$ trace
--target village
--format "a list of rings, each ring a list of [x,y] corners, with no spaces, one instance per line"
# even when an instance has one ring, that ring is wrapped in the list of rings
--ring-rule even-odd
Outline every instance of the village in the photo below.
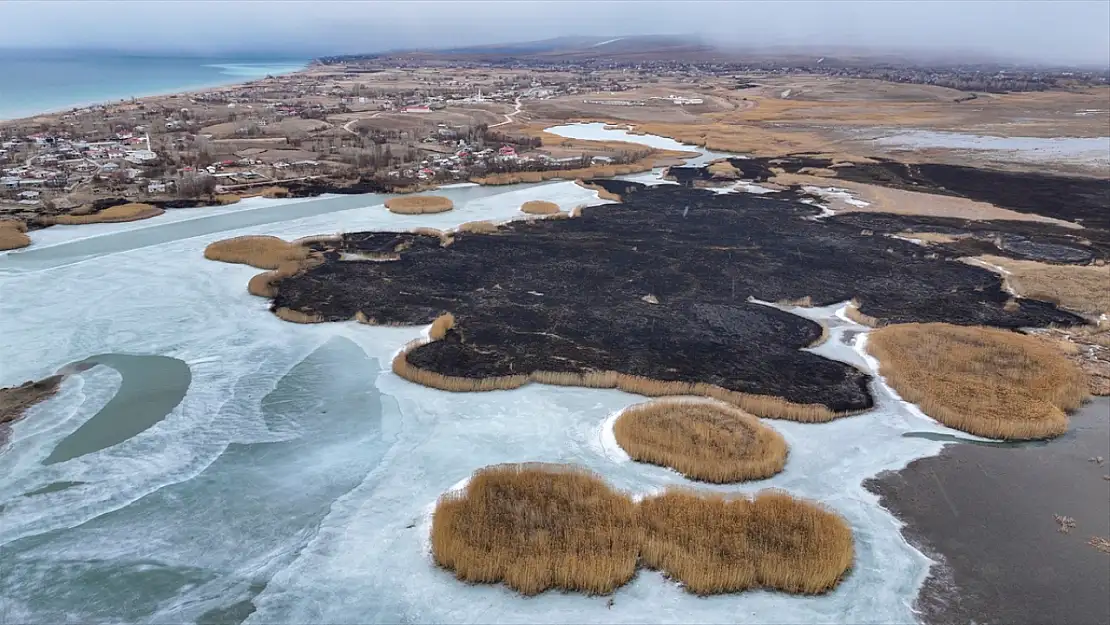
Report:
[[[520,132],[525,105],[562,98],[574,102],[622,105],[621,94],[635,87],[635,78],[599,71],[538,73],[516,70],[479,70],[443,72],[432,69],[363,70],[357,67],[314,66],[307,71],[189,94],[161,96],[89,106],[0,124],[0,214],[22,218],[70,211],[106,197],[160,203],[230,194],[243,194],[301,183],[324,192],[351,188],[381,190],[423,188],[508,172],[553,170],[629,162],[642,154],[620,151],[578,150],[566,142],[545,146],[539,134]],[[654,106],[702,105],[703,99],[668,93],[646,98]]]
[[[542,63],[518,60],[436,63],[426,59],[336,57],[319,59],[303,71],[190,93],[129,99],[0,123],[0,215],[24,220],[82,209],[108,198],[165,205],[213,201],[216,196],[279,193],[296,186],[308,193],[421,190],[449,183],[490,180],[498,175],[628,163],[644,156],[624,146],[568,141],[543,133],[544,123],[618,118],[629,121],[685,124],[757,105],[753,99],[813,97],[801,91],[825,89],[818,80],[851,81],[863,69],[816,64],[808,69],[827,78],[793,78],[800,68],[673,61]],[[911,75],[902,69],[875,76],[884,82],[973,84],[987,94],[999,86],[1035,90],[1051,84],[1100,82],[1105,77],[1055,73],[978,72],[935,70]],[[976,99],[976,94],[963,92],[953,103]],[[875,82],[875,93],[883,93],[882,82]]]

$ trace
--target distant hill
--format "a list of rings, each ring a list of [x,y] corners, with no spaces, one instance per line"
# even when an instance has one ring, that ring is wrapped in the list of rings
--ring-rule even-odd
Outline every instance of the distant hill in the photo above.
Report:
[[[701,42],[698,38],[691,36],[653,35],[632,36],[583,36],[561,37],[529,42],[507,43],[446,48],[425,48],[397,50],[371,55],[356,55],[368,58],[395,58],[416,57],[424,59],[438,58],[444,60],[485,61],[513,59],[540,62],[579,61],[591,59],[618,61],[651,60],[655,61],[674,59],[676,54],[684,61],[704,61],[723,56],[715,46]]]
[[[357,59],[486,62],[514,61],[540,63],[577,62],[589,61],[623,63],[676,61],[702,63],[710,62],[760,64],[771,66],[799,66],[854,67],[883,65],[896,66],[976,65],[1005,66],[1009,64],[998,58],[992,58],[978,52],[962,50],[881,50],[872,48],[830,45],[792,46],[746,46],[742,44],[724,44],[694,35],[633,35],[629,36],[569,36],[526,42],[492,44],[443,48],[419,48],[395,50],[372,54],[325,57],[319,60],[324,63]]]

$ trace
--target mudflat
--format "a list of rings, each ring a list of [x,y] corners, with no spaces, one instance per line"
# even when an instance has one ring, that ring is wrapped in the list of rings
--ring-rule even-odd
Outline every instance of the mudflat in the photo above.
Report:
[[[938,456],[915,460],[899,473],[889,472],[865,484],[881,497],[881,503],[905,523],[903,536],[926,554],[939,561],[921,591],[916,605],[925,623],[1110,623],[1110,556],[1089,543],[1093,537],[1110,538],[1110,480],[1103,479],[1110,469],[1110,398],[1098,398],[1074,413],[1068,433],[1050,442],[1008,446],[965,444],[950,445]],[[1073,519],[1074,527],[1065,531],[1057,516]]]

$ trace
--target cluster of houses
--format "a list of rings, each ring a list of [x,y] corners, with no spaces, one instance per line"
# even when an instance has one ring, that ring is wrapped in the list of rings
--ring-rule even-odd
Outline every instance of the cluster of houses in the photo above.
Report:
[[[426,114],[466,102],[512,102],[527,99],[547,99],[570,93],[597,91],[571,82],[545,85],[539,81],[500,81],[483,87],[471,82],[428,80],[428,88],[395,93],[377,88],[371,96],[361,87],[326,85],[316,76],[296,75],[193,94],[168,96],[161,102],[132,101],[78,108],[62,115],[57,130],[0,135],[0,201],[39,205],[48,199],[55,201],[79,187],[106,185],[119,192],[123,186],[150,194],[173,193],[175,181],[165,175],[209,174],[221,188],[269,183],[300,176],[328,174],[339,164],[322,155],[318,143],[313,146],[316,155],[293,155],[287,160],[260,159],[235,150],[236,159],[211,162],[211,158],[188,161],[155,152],[151,144],[150,131],[172,151],[191,155],[195,152],[213,156],[221,146],[213,145],[218,138],[198,133],[199,127],[224,120],[251,122],[235,130],[242,135],[289,118],[323,118],[355,108],[383,110],[415,115]],[[429,144],[406,158],[412,161],[379,173],[398,179],[437,180],[465,179],[477,171],[560,167],[564,164],[541,154],[518,154],[514,146],[467,145],[458,130],[442,125],[422,142]],[[175,163],[172,173],[163,165]],[[337,146],[330,145],[331,154],[337,153]]]
[[[410,165],[387,172],[387,177],[396,178],[425,180],[446,179],[462,179],[467,177],[470,170],[477,165],[484,165],[492,158],[518,158],[515,149],[511,146],[502,146],[498,151],[490,148],[476,149],[470,146],[463,140],[459,140],[456,145],[456,152],[436,158],[429,158]]]
[[[581,158],[577,156],[557,158],[541,153],[519,154],[512,145],[503,145],[496,149],[491,148],[477,149],[459,139],[456,152],[436,158],[429,158],[402,168],[392,170],[387,173],[388,177],[396,179],[415,179],[423,181],[440,180],[460,180],[468,178],[475,170],[482,171],[498,166],[503,167],[507,165],[514,170],[541,170],[563,168],[581,163]],[[610,158],[602,156],[595,156],[592,161],[597,164],[608,163]]]
[[[143,127],[139,126],[130,131],[116,133],[111,139],[103,141],[89,141],[71,138],[66,134],[36,133],[21,137],[7,138],[0,142],[0,193],[23,204],[36,204],[40,202],[45,191],[66,189],[99,175],[134,181],[142,176],[142,167],[156,162],[159,157],[150,147],[150,141]],[[150,181],[155,186],[162,181]]]
[[[644,106],[651,101],[662,101],[681,106],[688,105],[699,105],[704,103],[704,99],[687,97],[672,94],[665,97],[654,96],[649,97],[647,101],[643,100],[615,99],[584,99],[582,103],[596,105],[619,106]]]

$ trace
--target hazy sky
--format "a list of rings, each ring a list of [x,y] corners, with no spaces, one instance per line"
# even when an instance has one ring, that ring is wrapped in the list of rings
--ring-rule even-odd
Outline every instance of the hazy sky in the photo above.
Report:
[[[740,45],[799,44],[857,44],[871,47],[974,50],[1025,60],[1110,65],[1110,1],[1020,0],[819,1],[787,0],[775,2],[671,0],[659,1],[527,1],[411,0],[404,2],[241,0],[182,1],[168,0],[134,0],[117,2],[49,0],[0,0],[0,48],[108,48],[141,51],[185,51],[199,53],[284,52],[297,56],[379,51],[394,48],[518,42],[568,35],[699,34]]]

